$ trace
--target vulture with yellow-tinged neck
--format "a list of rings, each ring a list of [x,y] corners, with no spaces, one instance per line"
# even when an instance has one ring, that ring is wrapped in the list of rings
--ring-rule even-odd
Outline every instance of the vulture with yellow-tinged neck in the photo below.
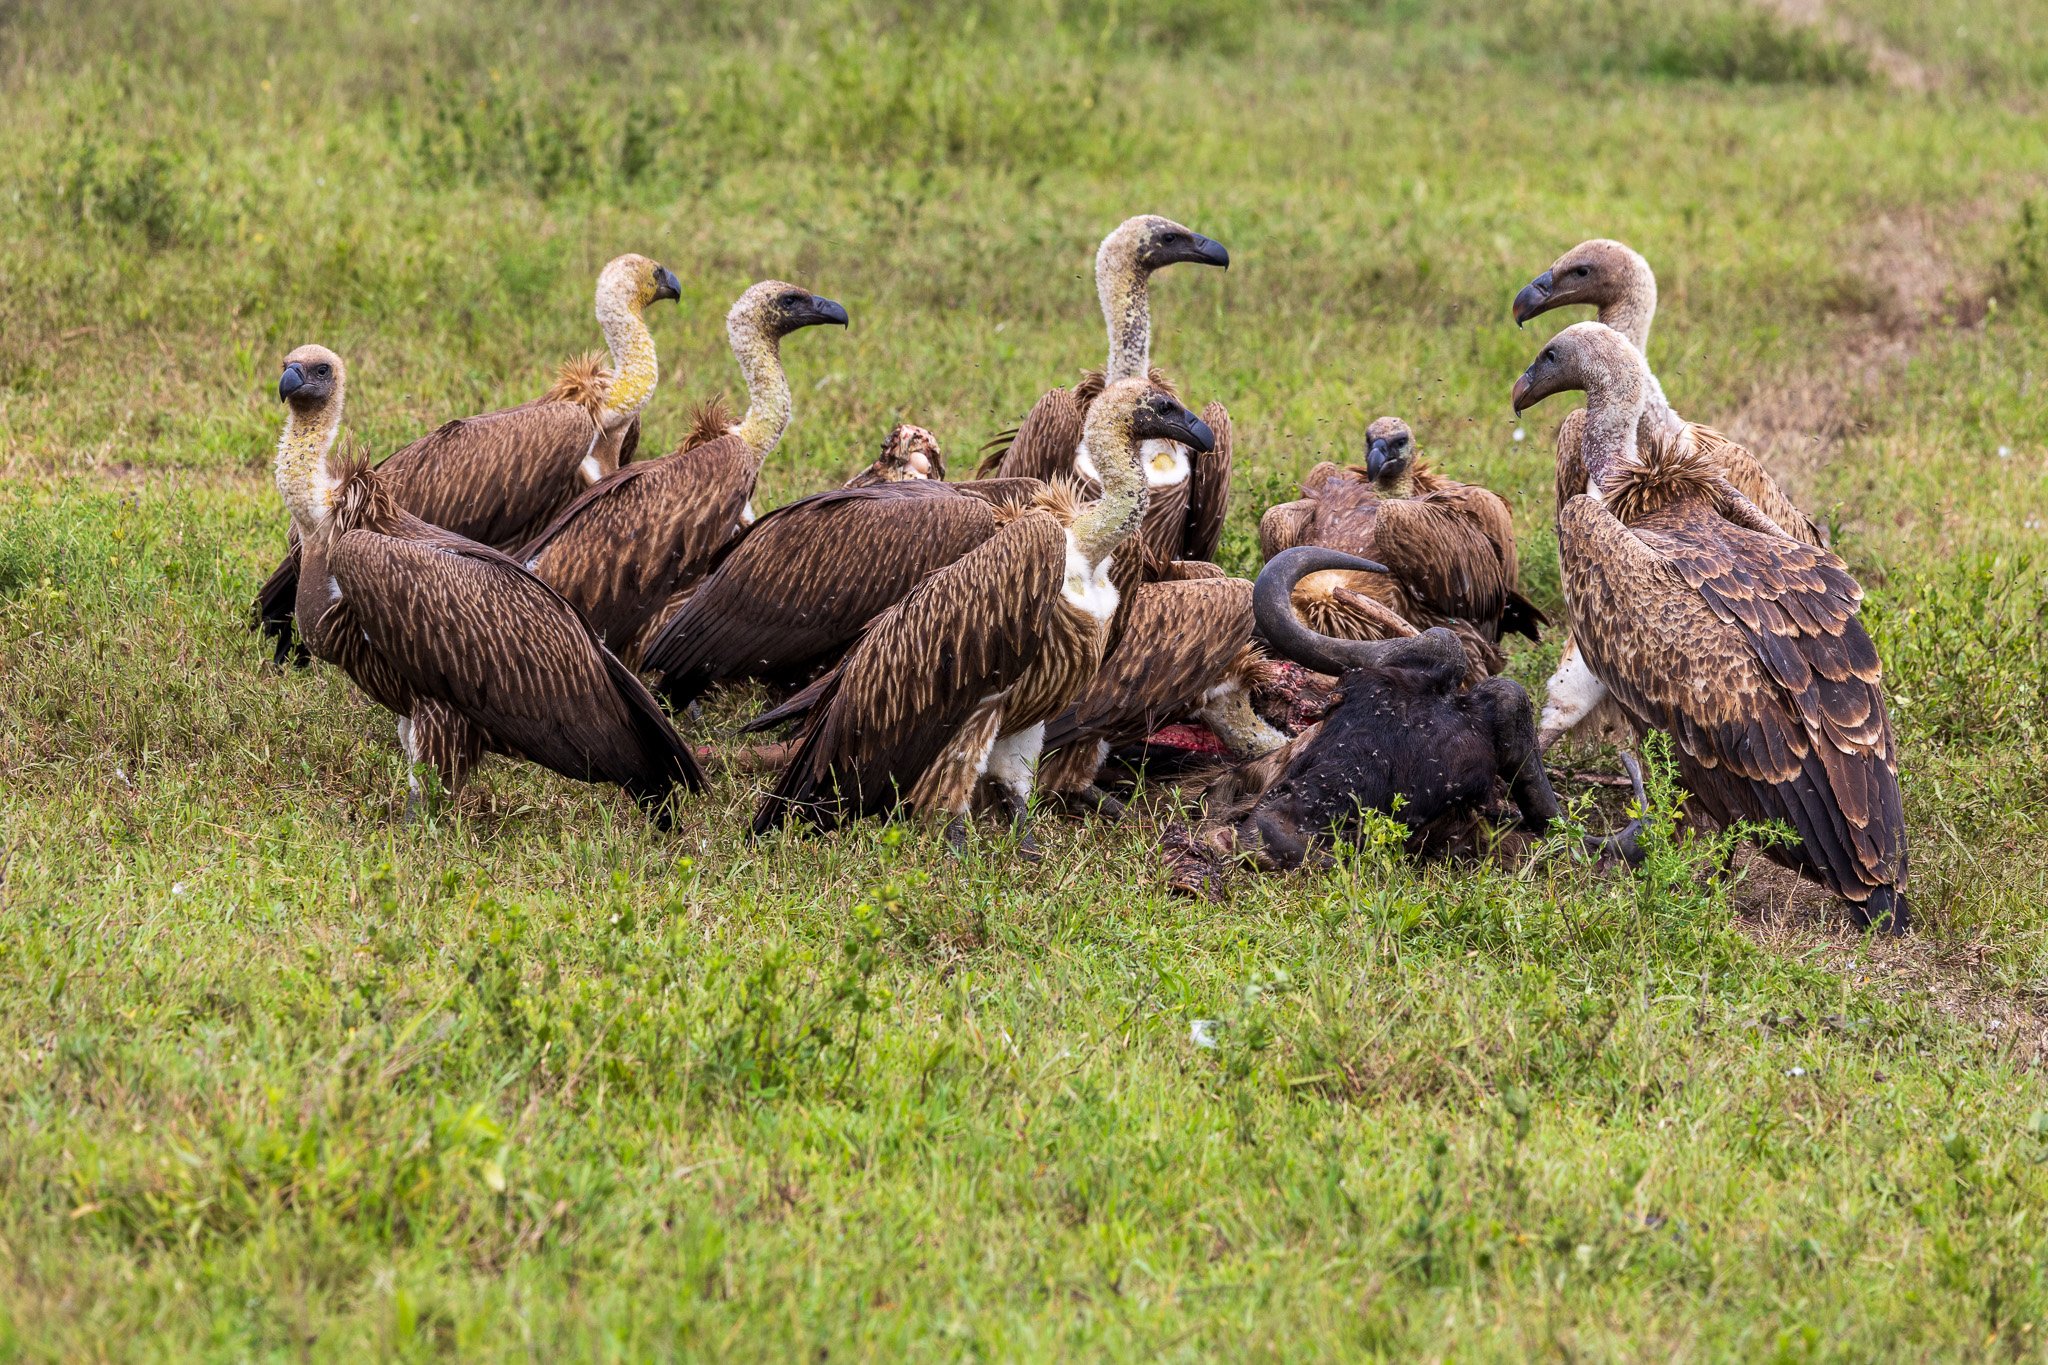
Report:
[[[654,301],[679,298],[680,284],[673,272],[644,256],[629,253],[606,264],[596,286],[596,315],[608,345],[608,366],[595,355],[565,364],[554,387],[539,401],[450,422],[394,453],[377,466],[380,486],[395,505],[429,523],[494,548],[514,549],[526,542],[586,488],[630,458],[638,439],[640,413],[658,386],[659,371],[654,339],[641,314]],[[290,657],[298,572],[297,540],[260,591],[253,613],[257,624],[277,641],[277,663]]]
[[[332,455],[345,401],[345,371],[339,356],[322,346],[304,346],[286,356],[278,389],[289,410],[276,458],[276,482],[300,538],[301,566],[296,605],[307,649],[346,672],[371,698],[397,714],[399,739],[411,763],[432,765],[445,791],[456,792],[485,751],[522,757],[576,780],[620,785],[665,828],[672,818],[668,799],[675,788],[702,789],[698,765],[644,685],[599,642],[576,610],[503,553],[426,523],[399,505],[382,469]]]
[[[1111,558],[1132,539],[1143,517],[1148,490],[1141,466],[1140,442],[1168,439],[1205,452],[1214,440],[1205,424],[1168,395],[1135,378],[1112,384],[1091,407],[1085,432],[1103,473],[1101,498],[1080,506],[1052,487],[1044,500],[1012,515],[994,535],[925,581],[873,621],[854,648],[819,687],[794,759],[755,815],[755,834],[769,833],[793,817],[825,830],[859,816],[886,814],[902,806],[945,821],[949,840],[960,845],[978,786],[986,779],[1016,826],[1026,821],[1045,726],[1078,697],[1099,668],[1120,593],[1110,574]]]
[[[1365,464],[1346,467],[1322,462],[1302,482],[1300,499],[1268,509],[1260,524],[1261,551],[1268,560],[1291,548],[1313,545],[1372,560],[1387,567],[1384,574],[1334,570],[1307,575],[1295,587],[1295,609],[1316,631],[1339,638],[1370,641],[1389,639],[1383,616],[1389,612],[1420,630],[1440,625],[1451,628],[1468,651],[1467,682],[1498,672],[1505,661],[1498,644],[1507,632],[1537,638],[1546,619],[1519,591],[1517,553],[1511,514],[1505,501],[1490,490],[1440,475],[1418,456],[1411,428],[1398,417],[1382,416],[1368,425]]]
[[[1637,432],[1651,393],[1650,369],[1628,338],[1600,322],[1574,324],[1552,340],[1516,383],[1512,401],[1518,413],[1551,394],[1582,389],[1588,397],[1581,454],[1590,486],[1567,501],[1559,514],[1559,550],[1564,584],[1585,665],[1641,730],[1662,729],[1673,737],[1680,782],[1716,821],[1780,821],[1797,832],[1797,843],[1765,847],[1766,855],[1826,884],[1848,901],[1857,923],[1903,931],[1908,920],[1906,835],[1898,777],[1896,741],[1887,716],[1878,655],[1858,616],[1863,591],[1835,554],[1788,536],[1701,454],[1683,429],[1643,452]]]
[[[1228,268],[1229,254],[1221,244],[1157,214],[1127,219],[1101,242],[1094,265],[1097,291],[1108,334],[1109,352],[1105,370],[1087,372],[1076,389],[1053,389],[1041,398],[1017,429],[992,442],[978,472],[983,476],[1072,479],[1089,498],[1100,485],[1100,472],[1085,435],[1086,411],[1108,384],[1139,377],[1177,398],[1173,385],[1151,365],[1150,275],[1166,265],[1185,262]],[[1159,566],[1177,559],[1208,560],[1214,556],[1227,510],[1231,459],[1231,429],[1223,404],[1211,401],[1200,414],[1216,438],[1213,450],[1197,453],[1178,441],[1153,440],[1140,447],[1150,498],[1139,542],[1148,565]]]
[[[1658,302],[1656,278],[1646,259],[1625,244],[1609,239],[1592,239],[1573,247],[1516,294],[1512,311],[1518,326],[1556,308],[1590,305],[1597,309],[1595,320],[1621,332],[1644,357]],[[1696,457],[1714,469],[1787,535],[1811,545],[1826,546],[1825,531],[1789,497],[1753,453],[1717,430],[1685,421],[1673,411],[1653,373],[1637,438],[1644,453],[1688,427]],[[1616,728],[1625,729],[1581,658],[1575,640],[1568,636],[1557,669],[1547,686],[1538,742],[1546,749],[1568,734],[1590,740]],[[1582,448],[1585,409],[1569,413],[1556,434],[1556,496],[1559,509],[1588,486]]]
[[[581,495],[517,553],[520,561],[582,610],[609,647],[635,661],[643,633],[679,593],[697,582],[753,517],[751,501],[761,464],[775,450],[792,417],[792,398],[779,350],[783,338],[801,328],[827,324],[845,326],[849,318],[841,305],[792,284],[771,280],[751,286],[733,306],[727,317],[728,338],[747,385],[750,404],[744,417],[732,424],[715,404],[701,411],[697,430],[674,452],[657,460],[636,462],[609,475]]]

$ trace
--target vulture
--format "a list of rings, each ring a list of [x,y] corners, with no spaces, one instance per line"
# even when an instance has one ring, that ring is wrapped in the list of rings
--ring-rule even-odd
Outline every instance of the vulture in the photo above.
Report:
[[[1382,416],[1368,426],[1365,464],[1359,467],[1319,463],[1301,484],[1302,498],[1270,508],[1259,523],[1262,554],[1269,560],[1288,549],[1312,544],[1385,564],[1387,574],[1334,570],[1309,575],[1296,587],[1295,608],[1320,633],[1366,642],[1388,639],[1387,611],[1421,630],[1440,625],[1453,629],[1466,649],[1468,682],[1499,672],[1504,662],[1498,641],[1510,631],[1535,639],[1546,619],[1518,590],[1518,562],[1511,516],[1506,502],[1488,489],[1443,477],[1418,457],[1411,428],[1398,417]]]
[[[676,786],[699,791],[704,783],[694,757],[639,679],[604,647],[575,608],[503,553],[422,521],[401,506],[385,473],[364,460],[331,458],[343,410],[346,372],[337,354],[311,344],[286,355],[277,391],[289,410],[276,458],[276,482],[301,541],[297,615],[311,655],[339,666],[368,696],[398,715],[398,738],[410,762],[432,764],[445,791],[456,792],[485,751],[521,756],[572,779],[621,785],[664,828],[671,820],[668,798]]]
[[[773,279],[756,284],[743,293],[727,315],[728,336],[748,388],[749,407],[737,423],[716,402],[700,409],[696,428],[670,456],[621,467],[582,493],[516,554],[521,562],[583,611],[607,646],[632,660],[643,633],[679,593],[695,585],[738,532],[754,520],[751,499],[762,462],[776,448],[792,417],[791,393],[780,357],[781,340],[800,328],[825,324],[845,326],[849,317],[840,303]]]
[[[1644,257],[1619,241],[1594,238],[1571,249],[1516,294],[1512,312],[1518,326],[1554,308],[1590,304],[1597,309],[1596,320],[1619,331],[1644,355],[1657,304],[1657,280]],[[1690,425],[1696,453],[1787,534],[1810,545],[1826,546],[1826,532],[1790,499],[1752,452],[1713,428],[1687,423],[1673,412],[1653,373],[1637,442],[1647,451],[1658,439]],[[1605,694],[1585,666],[1574,639],[1568,637],[1556,672],[1548,684],[1539,738],[1546,750],[1566,733],[1595,736],[1618,720],[1603,703]],[[1586,473],[1581,452],[1584,410],[1574,410],[1557,433],[1557,507],[1586,489]]]
[[[1252,706],[1251,687],[1265,658],[1254,645],[1253,583],[1196,560],[1172,564],[1173,577],[1133,585],[1119,615],[1116,637],[1099,670],[1076,700],[1046,726],[1038,786],[1049,794],[1117,816],[1123,808],[1097,785],[1097,777],[1111,750],[1144,740],[1162,727],[1188,717],[1201,721],[1237,759],[1254,757],[1279,747],[1288,737],[1268,724]]]
[[[1560,510],[1558,537],[1564,585],[1585,666],[1641,730],[1662,729],[1673,737],[1681,783],[1710,817],[1724,824],[1739,820],[1784,822],[1799,836],[1793,845],[1766,847],[1767,855],[1823,883],[1847,900],[1857,923],[1901,931],[1907,926],[1907,856],[1895,741],[1883,696],[1879,657],[1858,616],[1863,591],[1838,557],[1789,535],[1728,479],[1683,428],[1642,450],[1637,431],[1651,392],[1649,367],[1627,337],[1595,321],[1571,325],[1549,342],[1513,387],[1517,413],[1554,393],[1583,389],[1588,399],[1580,451],[1589,483]]]
[[[935,436],[925,428],[903,422],[896,426],[885,441],[878,457],[869,467],[849,479],[844,486],[850,488],[865,487],[885,483],[925,480],[945,481],[946,475],[943,452]]]
[[[499,549],[516,549],[583,490],[631,458],[639,436],[639,413],[655,391],[659,373],[654,339],[641,315],[653,301],[680,298],[680,282],[672,272],[643,255],[627,254],[606,264],[596,287],[596,315],[609,347],[609,367],[595,354],[564,364],[555,385],[537,402],[450,422],[391,455],[378,466],[380,486],[396,505],[429,523]],[[276,639],[279,665],[291,657],[299,552],[294,539],[286,557],[260,590],[253,614],[257,625]]]
[[[887,814],[902,806],[945,820],[948,841],[960,848],[978,785],[986,778],[1017,829],[1025,823],[1045,727],[1081,694],[1100,665],[1120,592],[1110,572],[1112,558],[1134,536],[1149,496],[1139,443],[1167,439],[1207,453],[1215,439],[1204,422],[1146,379],[1132,378],[1112,383],[1090,408],[1085,432],[1102,476],[1101,498],[1084,506],[1055,486],[1029,508],[1014,512],[994,535],[924,581],[873,621],[846,658],[821,682],[793,759],[755,814],[754,833],[762,836],[794,817],[823,830],[864,815]]]
[[[848,486],[805,497],[768,512],[751,525],[710,574],[649,639],[639,663],[662,677],[658,688],[674,708],[689,705],[716,684],[749,678],[794,679],[834,662],[855,643],[873,618],[901,600],[925,578],[991,538],[1007,518],[1045,492],[1045,485],[1029,479],[985,480],[956,486],[923,477]]]
[[[1107,384],[1138,377],[1177,397],[1167,377],[1152,368],[1148,281],[1154,270],[1179,261],[1227,268],[1230,256],[1222,245],[1162,216],[1146,215],[1128,219],[1103,240],[1096,256],[1095,279],[1110,342],[1106,370],[1086,373],[1076,389],[1052,389],[1040,399],[1016,430],[992,441],[978,473],[985,476],[1076,479],[1089,497],[1101,481],[1096,458],[1085,438],[1085,414]],[[1160,440],[1142,447],[1145,475],[1152,492],[1140,540],[1147,563],[1157,566],[1179,559],[1208,560],[1214,556],[1227,510],[1232,434],[1224,405],[1211,401],[1201,415],[1217,439],[1214,449],[1198,456],[1183,444]]]

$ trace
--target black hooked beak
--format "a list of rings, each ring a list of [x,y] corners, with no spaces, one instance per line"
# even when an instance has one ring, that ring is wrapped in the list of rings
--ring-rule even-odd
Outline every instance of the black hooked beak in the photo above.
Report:
[[[1532,396],[1533,383],[1529,371],[1525,371],[1516,381],[1511,392],[1511,404],[1517,418],[1529,407],[1546,395]]]
[[[1133,435],[1138,439],[1169,439],[1188,446],[1198,453],[1210,453],[1215,447],[1215,436],[1209,425],[1195,414],[1177,404],[1172,411],[1161,411],[1148,406],[1140,408],[1133,424]]]
[[[1375,438],[1368,444],[1366,465],[1369,478],[1376,481],[1380,478],[1387,463],[1389,454],[1388,443],[1385,438]]]
[[[1221,243],[1199,234],[1194,234],[1190,260],[1196,263],[1227,269],[1230,263],[1229,253]]]
[[[287,400],[306,384],[306,377],[301,364],[294,362],[286,365],[283,370],[278,385],[279,400]]]
[[[828,324],[850,327],[850,320],[846,310],[839,302],[813,294],[798,324],[803,326]]]
[[[1520,290],[1513,301],[1513,316],[1519,328],[1532,318],[1546,311],[1550,307],[1554,286],[1554,279],[1551,271],[1545,271]]]
[[[680,300],[680,283],[678,277],[666,267],[657,266],[654,273],[655,287],[652,301],[671,300]]]

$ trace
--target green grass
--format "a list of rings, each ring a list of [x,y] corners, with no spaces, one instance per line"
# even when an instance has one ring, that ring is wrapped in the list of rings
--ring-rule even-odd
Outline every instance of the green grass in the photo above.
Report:
[[[2038,1079],[2048,974],[2048,130],[2041,5],[1845,0],[1809,29],[1730,1],[1096,1],[553,6],[26,3],[0,8],[0,1187],[0,1354],[36,1359],[320,1356],[1897,1359],[2040,1357],[2048,1330],[2048,1101]],[[1619,235],[1652,257],[1664,292],[1651,355],[1680,410],[1749,438],[1831,524],[1866,587],[1902,737],[1918,935],[1870,945],[1773,874],[1708,884],[1709,849],[1665,848],[1638,880],[1548,861],[1418,870],[1371,841],[1336,874],[1242,880],[1226,907],[1169,898],[1148,828],[1043,823],[1044,865],[882,830],[748,846],[749,782],[728,777],[663,837],[618,797],[496,760],[442,819],[406,827],[391,722],[327,668],[278,677],[242,621],[285,532],[269,473],[277,357],[316,338],[351,360],[351,429],[383,450],[452,415],[534,396],[559,359],[597,344],[588,291],[603,260],[634,248],[676,269],[685,297],[652,316],[669,382],[647,415],[647,449],[675,442],[694,398],[738,389],[718,319],[746,283],[775,274],[845,301],[855,326],[789,343],[798,419],[763,478],[763,507],[844,477],[900,418],[936,429],[955,461],[1101,352],[1087,264],[1102,232],[1132,211],[1168,212],[1230,245],[1230,272],[1170,271],[1156,283],[1157,353],[1193,396],[1231,404],[1240,470],[1226,559],[1252,568],[1257,511],[1385,410],[1407,416],[1436,460],[1515,503],[1533,592],[1556,605],[1547,407],[1514,440],[1506,389],[1550,329],[1508,323],[1512,290],[1581,236]],[[1930,88],[1900,90],[1871,43],[1915,57]],[[1540,684],[1555,643],[1516,654],[1515,676]]]

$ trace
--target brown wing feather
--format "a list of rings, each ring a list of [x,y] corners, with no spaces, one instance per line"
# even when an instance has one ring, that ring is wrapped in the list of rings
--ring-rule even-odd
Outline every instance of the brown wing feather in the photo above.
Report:
[[[1309,543],[1315,520],[1315,505],[1312,500],[1305,498],[1271,506],[1261,517],[1259,529],[1261,558],[1269,560],[1285,550]]]
[[[518,755],[577,780],[618,783],[651,807],[677,783],[700,790],[703,778],[690,751],[668,724],[650,693],[601,645],[576,610],[514,562],[496,551],[448,536],[401,538],[358,529],[339,536],[326,563],[369,647],[412,694],[443,703],[477,728],[495,749]]]
[[[600,430],[587,411],[573,403],[539,403],[453,421],[396,452],[379,467],[400,506],[428,522],[493,547],[515,547],[569,503],[587,485],[580,468],[598,441]]]
[[[826,829],[852,815],[881,813],[895,807],[985,698],[1014,686],[1040,652],[1065,571],[1065,528],[1050,514],[1030,511],[1014,519],[992,538],[926,580],[909,596],[877,618],[822,691],[796,757],[755,814],[756,834],[779,827],[793,810]]]
[[[1055,388],[1042,396],[1029,412],[1005,447],[992,442],[977,469],[977,477],[1030,478],[1048,481],[1057,475],[1072,476],[1074,455],[1082,440],[1085,409],[1071,390]]]
[[[1638,725],[1667,730],[1677,743],[1682,780],[1716,819],[1783,820],[1800,834],[1799,847],[1772,855],[1812,871],[1854,903],[1887,898],[1906,881],[1906,854],[1894,741],[1884,703],[1878,657],[1857,616],[1861,590],[1836,556],[1814,546],[1729,524],[1696,495],[1676,501],[1626,527],[1590,496],[1570,500],[1560,517],[1560,552],[1581,648],[1589,664]]]
[[[647,647],[642,664],[663,673],[662,690],[672,705],[686,704],[719,680],[770,674],[816,664],[852,645],[874,616],[900,600],[929,573],[951,563],[996,532],[996,507],[944,484],[916,481],[823,492],[783,506],[763,516]]]
[[[1045,729],[1045,751],[1104,740],[1114,745],[1140,739],[1199,705],[1205,693],[1218,684],[1253,638],[1252,583],[1241,579],[1218,577],[1142,583],[1134,590],[1121,637],[1083,693]]]
[[[1385,499],[1377,507],[1375,538],[1378,559],[1399,578],[1418,607],[1438,615],[1469,620],[1490,626],[1499,620],[1513,586],[1512,528],[1505,535],[1506,555],[1496,538],[1498,521],[1506,519],[1505,503],[1489,491],[1460,483],[1419,497]]]
[[[739,530],[739,518],[753,490],[757,464],[743,441],[734,434],[706,445],[625,467],[593,485],[518,553],[519,560],[586,614],[602,639],[625,650],[674,593],[698,580]]]
[[[1212,452],[1194,455],[1189,479],[1184,536],[1178,557],[1199,560],[1212,560],[1216,553],[1228,512],[1233,454],[1233,427],[1227,410],[1221,402],[1212,401],[1203,408],[1202,418],[1216,436]]]

